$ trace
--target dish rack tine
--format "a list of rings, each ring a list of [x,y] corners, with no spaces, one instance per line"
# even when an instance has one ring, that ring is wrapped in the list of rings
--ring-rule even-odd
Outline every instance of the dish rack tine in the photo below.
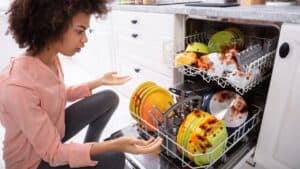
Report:
[[[197,96],[192,96],[184,99],[171,106],[165,113],[162,113],[157,107],[153,105],[152,108],[151,112],[150,110],[149,113],[150,117],[153,119],[157,126],[161,126],[162,124],[162,128],[166,129],[168,127],[167,124],[168,124],[167,120],[169,116],[173,113],[174,113],[174,110],[176,113],[176,108],[179,108],[177,107],[184,105],[182,104],[187,103],[192,100],[197,99],[202,99],[201,96],[195,95]],[[163,122],[161,123],[155,116],[153,112],[153,110],[160,113],[163,117]]]
[[[182,106],[182,104],[189,102],[191,100],[198,99],[202,99],[202,97],[197,95],[196,96],[192,96],[184,99],[171,106],[164,114],[164,116],[168,117],[170,113],[171,113],[177,108],[180,106]]]
[[[153,113],[154,112],[150,110],[149,112],[148,112],[150,116],[156,124],[158,126],[162,123],[157,119]],[[152,110],[155,109],[153,110],[157,111],[162,114],[156,107],[157,106],[152,106]]]

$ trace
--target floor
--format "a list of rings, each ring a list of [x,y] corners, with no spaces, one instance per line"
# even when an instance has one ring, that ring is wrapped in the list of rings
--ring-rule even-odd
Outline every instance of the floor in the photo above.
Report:
[[[121,94],[116,90],[114,88],[108,87],[100,87],[92,92],[96,92],[105,89],[111,89],[117,92],[119,96],[120,100],[120,102],[119,106],[107,125],[101,136],[100,140],[102,140],[107,137],[113,132],[118,130],[124,127],[133,122],[133,121],[129,114],[129,107],[128,109],[129,102],[128,98],[127,98]],[[65,77],[65,81],[66,85],[75,84],[76,84],[90,80],[94,79],[94,76],[89,74],[85,71],[79,66],[73,63],[70,59],[62,58],[61,57],[62,65],[62,66],[64,70]],[[4,169],[4,163],[2,159],[2,140],[4,137],[4,129],[3,129],[0,124],[0,143],[1,141],[0,148],[0,158],[1,156],[0,165],[0,169]],[[68,141],[68,142],[72,141],[73,142],[82,142],[83,139],[85,134],[86,128],[84,128],[84,129]]]

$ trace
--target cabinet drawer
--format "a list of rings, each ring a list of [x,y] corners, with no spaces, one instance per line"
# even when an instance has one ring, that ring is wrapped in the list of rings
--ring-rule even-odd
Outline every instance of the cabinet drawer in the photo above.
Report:
[[[134,39],[129,32],[128,34],[123,34],[118,36],[117,44],[119,49],[118,52],[117,57],[121,59],[127,58],[131,59],[140,64],[153,70],[167,75],[171,75],[171,67],[173,54],[173,50],[172,46],[167,45],[172,41],[169,39],[161,39],[157,37],[154,37],[149,34],[141,33]]]
[[[142,56],[138,56],[134,55],[130,54],[132,55],[125,53],[123,53],[118,56],[118,61],[120,58],[124,59],[128,59],[133,60],[133,58],[135,59],[134,61],[140,66],[152,71],[153,72],[164,75],[165,76],[171,76],[172,74],[172,67],[167,64],[160,62],[154,61],[156,60],[151,60],[151,58],[141,59],[137,60],[134,58],[140,57],[144,57]]]
[[[150,32],[160,35],[164,36],[173,37],[175,36],[174,30],[175,20],[175,15],[171,14],[167,14],[147,13],[138,12],[118,11],[113,11],[112,13],[114,29],[120,30],[121,31],[125,29],[132,29],[141,31]]]
[[[119,74],[124,75],[128,75],[132,77],[132,79],[124,85],[116,87],[119,91],[127,97],[130,97],[135,88],[141,83],[145,81],[154,81],[156,84],[161,86],[167,89],[167,88],[171,86],[172,82],[171,78],[169,77],[156,72],[154,72],[149,69],[138,64],[131,60],[128,60],[120,59],[118,63],[118,70]]]

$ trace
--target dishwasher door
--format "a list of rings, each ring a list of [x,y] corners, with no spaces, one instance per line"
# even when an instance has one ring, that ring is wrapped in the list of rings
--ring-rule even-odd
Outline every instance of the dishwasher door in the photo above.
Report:
[[[258,141],[254,159],[257,164],[257,168],[278,169],[300,169],[300,162],[299,158],[300,146],[299,144],[300,140],[299,124],[300,120],[300,103],[299,105],[300,91],[299,87],[300,85],[300,56],[299,58],[300,50],[300,39],[294,35],[300,34],[300,24],[283,24],[281,29],[278,47],[276,54],[274,67],[267,99],[267,101]]]

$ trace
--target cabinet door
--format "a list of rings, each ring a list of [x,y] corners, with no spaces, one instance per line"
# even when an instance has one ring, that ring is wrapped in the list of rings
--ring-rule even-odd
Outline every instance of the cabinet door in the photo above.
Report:
[[[171,74],[171,67],[172,53],[167,53],[164,51],[168,50],[165,44],[172,40],[165,38],[155,37],[155,35],[151,34],[137,31],[131,32],[124,31],[124,32],[118,34],[116,42],[118,47],[118,54],[117,58],[121,59],[128,56],[129,58],[146,67],[160,73],[170,76]],[[137,35],[137,37],[133,38],[132,35]]]
[[[156,36],[175,37],[175,31],[174,26],[175,28],[176,15],[172,14],[153,13],[143,12],[121,11],[113,11],[112,14],[113,19],[113,23],[116,29],[123,31],[124,29],[128,29],[137,30],[145,32],[150,32],[155,33],[155,37]]]
[[[91,23],[91,27],[93,31],[88,36],[88,41],[86,44],[85,48],[78,54],[73,57],[73,62],[81,66],[84,70],[93,75],[98,76],[104,73],[112,70],[113,53],[112,52],[112,33],[111,28],[110,19],[109,17],[105,20],[99,20],[101,19],[96,20],[92,17]]]
[[[300,50],[300,40],[296,35],[300,35],[300,25],[290,24],[283,24],[281,30],[280,37],[271,81],[267,99],[267,102],[265,110],[260,133],[255,156],[255,161],[264,168],[281,169],[299,169],[300,165],[299,155],[300,149],[300,134],[299,130],[300,118],[300,105],[299,101],[300,95],[300,56],[299,58]],[[284,53],[283,45],[285,42],[289,47],[289,54],[284,58],[280,57],[279,53]]]
[[[129,98],[133,92],[136,87],[141,83],[145,81],[152,81],[156,83],[158,85],[167,89],[171,86],[172,82],[171,78],[162,74],[155,72],[148,68],[143,66],[138,63],[134,62],[134,61],[127,58],[128,59],[119,59],[117,63],[118,67],[118,72],[122,75],[128,75],[132,77],[130,81],[125,84],[120,86],[116,86],[116,89],[120,91],[123,95]]]

